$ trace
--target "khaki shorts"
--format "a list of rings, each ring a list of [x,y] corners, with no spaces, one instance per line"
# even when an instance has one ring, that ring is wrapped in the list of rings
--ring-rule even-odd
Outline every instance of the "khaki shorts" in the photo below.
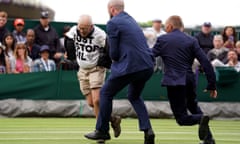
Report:
[[[91,89],[96,88],[101,88],[103,86],[105,79],[106,73],[106,69],[103,67],[95,66],[97,67],[86,69],[82,69],[80,68],[77,74],[80,85],[80,89],[83,95],[85,96],[89,94],[91,90]]]

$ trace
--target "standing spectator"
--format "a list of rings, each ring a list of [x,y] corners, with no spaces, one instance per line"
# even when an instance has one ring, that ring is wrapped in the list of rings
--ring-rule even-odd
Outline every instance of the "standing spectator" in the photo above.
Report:
[[[7,57],[6,57],[4,52],[5,46],[0,43],[0,74],[10,73],[9,72],[9,62]]]
[[[236,51],[238,55],[238,61],[240,61],[240,41],[237,41],[236,44]]]
[[[164,34],[166,34],[166,33],[162,28],[162,20],[158,19],[154,19],[152,22],[152,27],[144,29],[144,36],[146,37],[148,46],[150,47],[148,48],[152,48],[156,42],[157,38],[158,37]],[[156,59],[155,68],[154,66],[154,71],[161,70],[162,70],[164,66],[163,65],[161,57],[157,57]]]
[[[110,118],[112,111],[112,101],[114,96],[119,92],[126,86],[128,86],[128,99],[133,107],[138,116],[140,129],[142,131],[144,131],[144,144],[154,144],[154,139],[155,135],[152,129],[147,110],[144,103],[143,99],[141,98],[141,94],[145,84],[152,75],[153,73],[154,59],[148,46],[146,40],[142,31],[138,24],[129,14],[124,11],[124,0],[110,0],[108,4],[108,11],[111,18],[107,25],[107,29],[109,48],[110,56],[113,62],[111,66],[111,72],[106,82],[101,90],[100,97],[100,108],[99,115],[96,126],[96,131],[85,135],[86,138],[94,140],[100,140],[98,139],[108,140],[111,138],[109,132],[109,124]]]
[[[0,42],[3,42],[3,38],[4,36],[8,31],[6,27],[6,26],[8,15],[5,11],[0,11]]]
[[[65,51],[64,41],[66,37],[66,33],[70,30],[71,27],[67,25],[68,26],[64,26],[63,29],[63,36],[59,39],[60,43],[60,48],[63,53],[65,53],[66,49]]]
[[[145,37],[146,37],[149,48],[152,48],[156,42],[157,38],[158,37],[166,33],[162,28],[162,21],[159,19],[154,19],[152,22],[152,27],[144,29],[144,32],[143,30]]]
[[[216,77],[213,68],[207,58],[203,51],[200,47],[196,39],[195,39],[181,31],[184,26],[180,16],[170,16],[167,20],[165,25],[167,34],[159,37],[155,45],[152,50],[154,56],[162,56],[163,61],[165,65],[164,74],[162,81],[162,85],[167,87],[168,97],[172,111],[177,122],[181,126],[187,126],[199,124],[199,139],[203,140],[203,144],[215,144],[215,140],[214,140],[208,124],[209,122],[209,116],[204,115],[198,104],[197,100],[195,75],[192,71],[192,65],[195,57],[196,57],[204,69],[207,77],[208,83],[206,90],[210,91],[210,97],[217,98],[216,83]],[[188,109],[189,111],[191,114],[188,113]]]
[[[212,31],[212,26],[210,22],[204,22],[201,28],[201,32],[200,32],[194,37],[197,39],[200,46],[203,50],[205,53],[206,55],[210,49],[211,50],[214,46],[213,45],[213,34],[211,33]]]
[[[15,30],[13,31],[13,35],[17,42],[24,42],[22,43],[26,42],[26,35],[23,31],[25,22],[24,23],[24,19],[20,18],[18,18],[14,20],[14,26]]]
[[[223,40],[222,35],[215,35],[214,38],[213,42],[214,46],[214,48],[209,51],[207,55],[208,59],[211,61],[215,60],[216,59],[220,60],[221,62],[226,63],[227,61],[227,57],[228,49],[223,46]]]
[[[224,29],[222,33],[224,45],[225,47],[231,49],[235,48],[235,44],[237,40],[237,36],[235,28],[232,26],[227,26],[225,27],[224,28]]]
[[[12,56],[13,58],[13,54],[15,47],[16,41],[12,33],[8,32],[4,35],[3,40],[3,44],[5,47],[5,56],[7,56],[10,60]]]
[[[40,24],[34,28],[35,34],[35,40],[36,44],[40,45],[40,46],[44,45],[48,45],[50,49],[50,59],[58,60],[62,57],[62,53],[58,51],[60,51],[60,44],[58,35],[54,27],[53,28],[50,24],[49,14],[48,11],[45,11],[41,12]]]
[[[73,26],[70,30],[66,35],[66,36],[74,41],[76,52],[76,58],[80,68],[77,74],[80,85],[81,92],[86,98],[88,105],[92,107],[96,118],[98,118],[99,112],[99,104],[100,90],[104,84],[106,72],[106,68],[103,67],[98,63],[101,59],[101,55],[100,50],[105,48],[106,33],[98,27],[93,24],[91,16],[87,15],[83,15],[79,17],[78,26]],[[120,126],[121,118],[116,116],[111,116],[111,122],[114,132],[115,137],[119,136],[121,131]]]
[[[27,51],[26,45],[23,43],[17,43],[15,48],[14,51],[14,56],[10,59],[10,63],[11,73],[15,73],[16,74],[21,73],[25,73],[30,72],[32,63],[32,59],[28,56]]]
[[[42,47],[41,45],[40,52],[41,58],[37,59],[33,62],[33,72],[42,72],[55,71],[56,69],[56,65],[54,61],[50,59],[49,58],[49,46],[45,45],[43,45]]]
[[[29,57],[33,60],[34,60],[40,57],[39,53],[40,47],[40,46],[35,43],[35,33],[33,29],[28,29],[26,35],[26,42],[25,44],[27,48]]]

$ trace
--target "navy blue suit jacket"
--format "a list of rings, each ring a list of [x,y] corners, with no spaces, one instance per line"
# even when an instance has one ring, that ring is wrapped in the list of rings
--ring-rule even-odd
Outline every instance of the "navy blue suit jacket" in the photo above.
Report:
[[[107,29],[109,48],[109,52],[110,56],[113,61],[112,65],[111,66],[111,76],[114,77],[122,76],[128,74],[140,71],[151,68],[153,68],[154,62],[154,58],[149,47],[148,46],[145,38],[143,33],[141,29],[135,20],[129,15],[125,12],[121,12],[121,13],[113,17],[107,24]]]
[[[208,83],[207,89],[210,90],[215,90],[216,88],[216,79],[215,74],[213,68],[211,64],[207,58],[206,55],[200,47],[196,39],[184,33],[179,30],[176,29],[171,32],[158,38],[156,43],[152,50],[154,56],[161,56],[163,60],[165,66],[163,79],[162,81],[162,85],[165,86],[169,86],[186,85],[187,79],[191,75],[193,75],[192,69],[192,65],[195,57],[196,58],[197,58],[203,68],[205,72],[207,77]]]

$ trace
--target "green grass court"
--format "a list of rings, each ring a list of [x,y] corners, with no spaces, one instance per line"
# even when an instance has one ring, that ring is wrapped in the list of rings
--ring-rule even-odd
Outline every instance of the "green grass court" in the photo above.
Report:
[[[96,142],[85,139],[83,135],[94,130],[95,120],[91,118],[2,118],[0,121],[0,144],[96,144]],[[182,127],[178,126],[173,119],[151,119],[152,124],[155,131],[156,137],[156,144],[198,144],[199,142],[197,132],[199,126],[195,126],[187,127],[189,126]],[[240,121],[226,120],[212,120],[210,124],[216,140],[216,144],[240,144]],[[138,131],[138,123],[137,119],[126,118],[122,120],[122,135],[118,138],[114,138],[111,131],[112,140],[106,142],[106,144],[143,144],[143,133]]]

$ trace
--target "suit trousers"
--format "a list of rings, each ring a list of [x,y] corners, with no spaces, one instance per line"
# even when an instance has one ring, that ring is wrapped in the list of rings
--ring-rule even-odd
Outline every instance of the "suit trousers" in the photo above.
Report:
[[[195,80],[193,75],[192,75],[189,77],[188,75],[186,85],[168,86],[167,87],[168,97],[172,111],[176,120],[179,125],[192,125],[199,124],[201,119],[203,115],[203,113],[198,105],[198,102],[196,98],[197,97],[196,92],[196,85]]]
[[[141,94],[145,85],[145,83],[149,80],[153,73],[153,68],[152,68],[133,73],[118,77],[111,77],[111,73],[102,88],[100,94],[100,109],[98,117],[96,126],[96,130],[98,130],[102,132],[108,132],[109,130],[109,123],[112,111],[112,101],[114,96],[119,92],[126,86],[128,86],[128,94],[127,96],[136,113],[139,120],[139,126],[142,131],[149,129],[151,126],[147,110],[143,100],[141,97]]]

